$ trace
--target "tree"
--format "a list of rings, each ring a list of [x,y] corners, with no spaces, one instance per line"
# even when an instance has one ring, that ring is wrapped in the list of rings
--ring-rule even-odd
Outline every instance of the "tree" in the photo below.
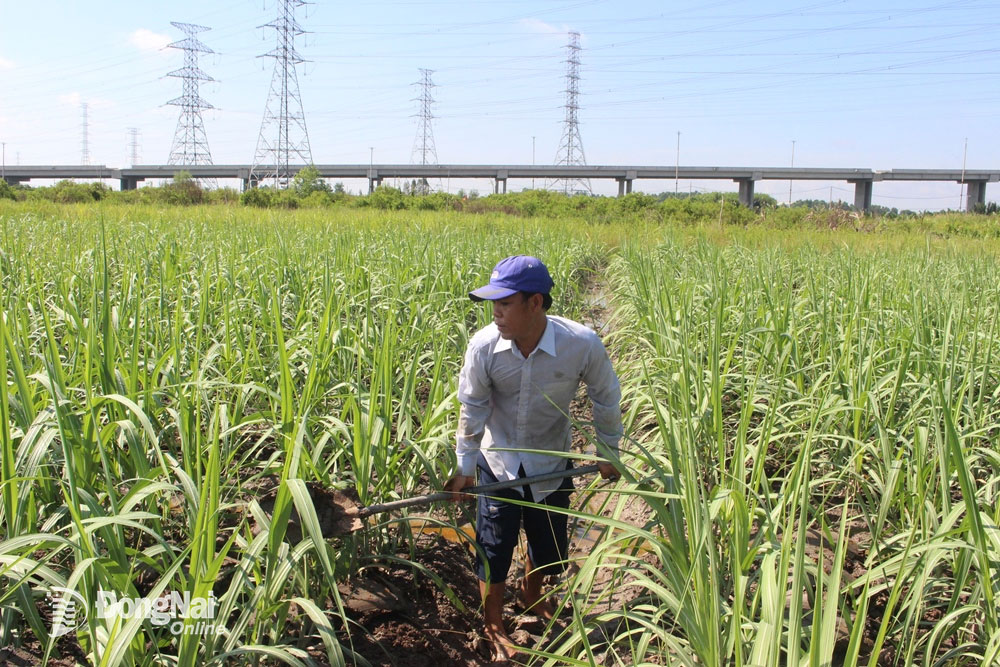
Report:
[[[330,193],[331,189],[328,183],[322,178],[318,169],[313,165],[308,165],[297,172],[292,181],[292,188],[297,196],[301,198],[307,197],[314,192],[319,192]]]
[[[772,196],[762,193],[755,193],[753,197],[753,209],[758,212],[764,209],[772,209],[777,207],[777,200]]]
[[[167,203],[178,205],[190,205],[203,203],[204,197],[204,192],[198,183],[189,172],[183,170],[174,174],[172,181],[166,184],[162,187],[162,191]]]

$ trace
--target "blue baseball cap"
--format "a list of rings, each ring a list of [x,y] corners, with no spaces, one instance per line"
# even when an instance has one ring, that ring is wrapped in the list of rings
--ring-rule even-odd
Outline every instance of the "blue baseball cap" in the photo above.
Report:
[[[554,283],[546,267],[538,258],[524,255],[518,255],[503,259],[497,264],[492,273],[488,284],[468,293],[472,301],[497,300],[506,298],[518,292],[528,292],[546,294],[550,293]]]

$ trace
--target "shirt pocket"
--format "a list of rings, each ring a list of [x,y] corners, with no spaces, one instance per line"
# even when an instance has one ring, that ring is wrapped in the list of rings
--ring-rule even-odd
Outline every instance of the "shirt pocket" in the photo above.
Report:
[[[561,407],[566,407],[575,396],[580,380],[576,377],[568,377],[563,379],[547,381],[539,387],[540,398],[546,403],[551,402]]]
[[[510,396],[515,395],[520,391],[521,387],[522,370],[520,365],[499,365],[499,367],[494,369],[491,374],[491,379],[494,389],[499,396]]]

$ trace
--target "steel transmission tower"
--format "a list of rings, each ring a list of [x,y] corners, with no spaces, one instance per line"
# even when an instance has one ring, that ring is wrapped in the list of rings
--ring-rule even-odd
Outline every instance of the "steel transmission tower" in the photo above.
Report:
[[[215,52],[193,36],[198,33],[209,30],[208,27],[178,22],[170,22],[173,26],[187,35],[185,39],[169,44],[170,48],[180,49],[184,51],[184,66],[180,69],[170,72],[167,76],[183,79],[183,95],[171,100],[167,104],[182,107],[180,113],[168,162],[171,165],[188,165],[213,164],[201,113],[202,109],[211,109],[215,107],[199,96],[199,81],[215,81],[198,67],[198,54]]]
[[[261,56],[275,58],[275,64],[272,79],[250,175],[251,184],[271,180],[275,188],[286,188],[291,178],[290,164],[312,164],[312,157],[295,65],[304,62],[295,49],[294,42],[296,37],[304,33],[294,16],[295,9],[306,4],[305,0],[279,0],[279,12],[275,21],[264,26],[274,28],[277,36],[277,45],[275,49]]]
[[[555,165],[578,166],[587,165],[578,123],[580,66],[580,33],[570,31],[567,47],[566,97],[564,127],[559,149],[558,148]],[[575,179],[570,178],[551,181],[549,187],[561,188],[566,195],[581,192],[592,193],[589,179]]]
[[[433,118],[432,106],[434,102],[432,95],[432,90],[435,85],[431,78],[433,70],[420,68],[421,76],[421,81],[414,83],[420,87],[420,96],[414,99],[419,103],[420,110],[418,114],[418,127],[413,149],[411,155],[411,163],[425,165],[436,165],[438,161],[431,122]],[[427,179],[423,178],[418,185],[420,194],[426,194],[429,190]]]
[[[129,126],[128,131],[129,136],[128,151],[129,162],[130,166],[134,166],[140,163],[139,128]]]
[[[90,160],[89,140],[88,135],[89,131],[88,114],[88,103],[84,102],[81,105],[82,114],[81,127],[82,131],[81,152],[81,165],[90,165]]]

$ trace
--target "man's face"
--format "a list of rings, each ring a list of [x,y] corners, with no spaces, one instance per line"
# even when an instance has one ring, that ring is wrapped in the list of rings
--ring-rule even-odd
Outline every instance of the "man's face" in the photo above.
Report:
[[[522,294],[518,293],[509,297],[493,301],[493,319],[499,330],[502,338],[514,340],[524,337],[531,329],[537,316],[537,312],[541,307],[541,296],[535,295],[529,300],[524,299]]]

